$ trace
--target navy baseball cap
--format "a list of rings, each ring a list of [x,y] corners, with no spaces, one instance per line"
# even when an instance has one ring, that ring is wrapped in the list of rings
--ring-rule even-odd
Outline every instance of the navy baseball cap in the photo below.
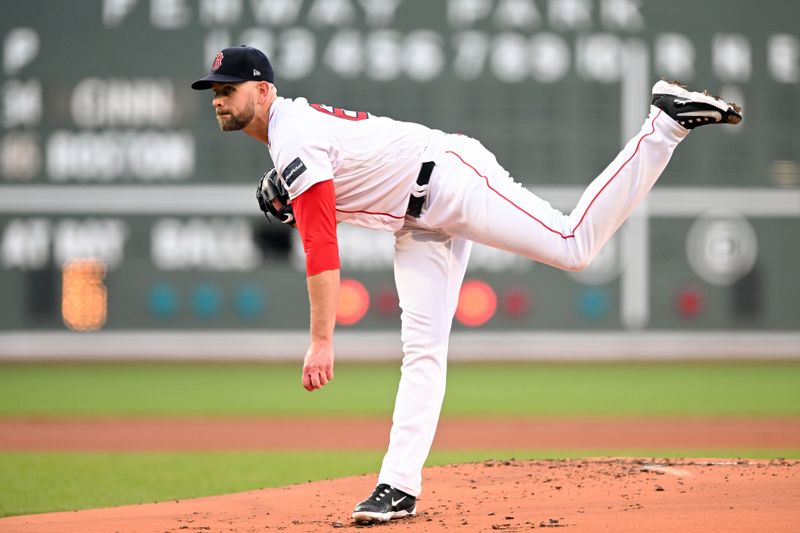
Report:
[[[266,55],[259,50],[245,45],[238,47],[226,48],[216,54],[212,65],[210,74],[192,83],[191,88],[197,90],[203,90],[210,89],[213,83],[236,83],[246,81],[266,81],[274,84],[274,71]]]

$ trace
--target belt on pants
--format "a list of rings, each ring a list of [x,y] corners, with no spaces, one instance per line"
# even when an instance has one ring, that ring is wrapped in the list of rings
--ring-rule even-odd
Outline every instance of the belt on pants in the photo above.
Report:
[[[423,162],[415,184],[412,189],[406,214],[414,219],[420,216],[428,190],[428,186],[435,162],[430,161],[428,162]]]

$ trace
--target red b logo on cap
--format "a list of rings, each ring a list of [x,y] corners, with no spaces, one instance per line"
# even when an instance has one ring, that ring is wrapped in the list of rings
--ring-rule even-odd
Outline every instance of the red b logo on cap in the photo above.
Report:
[[[219,69],[221,65],[223,58],[223,53],[219,51],[216,55],[212,66],[212,70],[215,71]]]

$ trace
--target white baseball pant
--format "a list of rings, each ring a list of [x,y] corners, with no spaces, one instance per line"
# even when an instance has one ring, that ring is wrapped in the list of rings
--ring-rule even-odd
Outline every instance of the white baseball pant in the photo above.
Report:
[[[587,187],[574,210],[566,216],[513,180],[492,154],[476,140],[460,135],[445,135],[431,178],[426,208],[418,219],[407,219],[406,225],[396,233],[395,276],[402,316],[402,340],[404,353],[389,445],[379,476],[379,483],[386,483],[415,496],[421,494],[421,472],[434,438],[445,390],[448,340],[450,329],[473,241],[512,252],[561,269],[575,271],[586,267],[653,186],[667,164],[677,144],[689,134],[686,130],[657,108],[651,107],[649,115],[639,133],[631,139],[607,168]]]

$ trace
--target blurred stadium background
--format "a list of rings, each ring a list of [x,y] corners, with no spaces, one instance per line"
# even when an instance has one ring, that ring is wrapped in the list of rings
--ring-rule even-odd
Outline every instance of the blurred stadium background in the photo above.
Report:
[[[30,0],[6,4],[0,26],[2,53],[0,117],[0,358],[7,360],[55,359],[300,359],[305,350],[308,311],[301,249],[295,233],[259,214],[253,192],[259,177],[271,164],[267,151],[242,135],[221,135],[213,118],[208,94],[191,91],[188,84],[207,70],[218,48],[245,43],[264,49],[275,64],[279,94],[426,124],[480,138],[517,179],[563,210],[571,210],[584,186],[610,161],[646,114],[651,84],[662,76],[709,89],[745,106],[745,121],[738,127],[696,132],[679,150],[648,200],[586,273],[569,274],[486,248],[475,249],[454,325],[451,359],[796,358],[800,356],[800,134],[800,38],[796,23],[800,10],[792,2],[713,2],[622,0],[149,0],[94,0],[75,3]],[[391,234],[339,227],[343,266],[337,358],[399,360],[399,315],[393,283]]]

